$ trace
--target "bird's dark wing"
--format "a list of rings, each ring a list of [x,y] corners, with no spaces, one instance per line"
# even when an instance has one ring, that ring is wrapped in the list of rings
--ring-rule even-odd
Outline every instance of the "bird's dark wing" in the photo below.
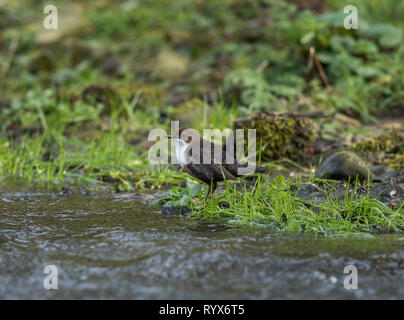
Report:
[[[223,164],[221,157],[221,155],[214,152],[215,148],[214,149],[215,145],[205,140],[201,140],[201,144],[192,145],[187,151],[187,164],[184,165],[184,171],[197,178],[209,184],[213,181],[234,180],[236,179],[236,176],[229,172]],[[204,149],[207,152],[203,152]]]
[[[233,180],[237,179],[220,164],[193,164],[191,163],[184,165],[184,170],[191,175],[204,182],[210,184],[212,180],[214,181]]]

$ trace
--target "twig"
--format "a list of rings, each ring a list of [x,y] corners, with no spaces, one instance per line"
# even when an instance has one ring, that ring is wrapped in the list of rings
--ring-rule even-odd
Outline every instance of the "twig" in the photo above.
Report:
[[[267,67],[269,63],[268,64],[268,59],[267,61],[266,59],[262,61],[257,68],[257,71],[260,73],[262,73],[266,67]]]
[[[321,79],[325,87],[328,87],[329,85],[327,78],[327,77],[321,64],[319,60],[317,59],[315,49],[314,47],[310,47],[309,52],[309,56],[308,71],[310,72],[313,67],[313,61],[319,73]]]
[[[3,79],[7,74],[10,68],[15,53],[18,46],[19,40],[19,35],[15,35],[12,40],[9,48],[7,57],[4,63],[3,64],[1,71],[1,75]]]
[[[313,61],[315,53],[315,49],[314,47],[310,47],[309,50],[309,54],[308,71],[310,72],[313,66]]]

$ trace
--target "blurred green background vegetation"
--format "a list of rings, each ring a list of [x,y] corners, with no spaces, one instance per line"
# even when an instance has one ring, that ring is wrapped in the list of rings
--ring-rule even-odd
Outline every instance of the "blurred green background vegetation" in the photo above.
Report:
[[[338,112],[360,123],[375,123],[382,117],[398,117],[403,115],[404,83],[404,1],[388,0],[296,0],[290,1],[268,0],[235,0],[53,1],[58,10],[59,26],[57,30],[43,29],[44,7],[49,1],[0,1],[0,175],[21,177],[26,180],[55,181],[114,182],[118,190],[161,185],[162,181],[174,183],[185,176],[167,166],[150,166],[147,157],[147,135],[149,130],[156,127],[169,128],[170,120],[180,120],[181,125],[197,128],[232,128],[234,119],[254,111],[275,111],[305,114],[320,112],[327,115]],[[356,5],[359,13],[359,30],[346,30],[343,26],[345,5]],[[326,83],[315,67],[308,68],[310,47],[315,49],[315,56],[321,64],[327,79]],[[330,128],[338,132],[340,126]]]

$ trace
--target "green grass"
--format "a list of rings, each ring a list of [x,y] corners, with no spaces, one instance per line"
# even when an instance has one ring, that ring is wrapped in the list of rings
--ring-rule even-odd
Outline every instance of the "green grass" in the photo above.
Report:
[[[186,178],[186,174],[178,172],[168,165],[150,165],[146,156],[141,156],[130,146],[123,144],[117,135],[109,133],[104,135],[98,142],[78,141],[71,139],[65,142],[63,136],[59,134],[60,142],[53,146],[55,154],[49,154],[45,136],[41,136],[36,139],[24,136],[17,143],[6,139],[0,140],[0,176],[16,177],[28,182],[41,182],[50,184],[63,183],[112,184],[118,191],[127,191],[136,188],[154,188],[161,187],[170,183],[178,183]]]
[[[322,203],[317,204],[298,198],[292,188],[293,183],[280,175],[271,181],[266,175],[258,177],[253,187],[244,186],[241,190],[236,187],[236,183],[225,182],[226,190],[220,195],[204,204],[194,199],[197,197],[202,198],[203,193],[199,185],[190,184],[185,188],[174,187],[165,198],[161,199],[159,203],[168,206],[188,206],[191,210],[193,216],[216,221],[220,221],[237,226],[266,226],[275,231],[286,231],[319,233],[327,235],[347,233],[404,232],[404,220],[402,204],[399,208],[392,209],[376,199],[370,197],[369,191],[364,195],[360,195],[357,185],[347,186],[344,197],[339,197],[332,188],[324,187],[326,195]]]
[[[147,110],[138,107],[139,94],[130,99],[123,94],[117,103],[111,105],[107,115],[103,116],[104,105],[81,102],[76,103],[72,109],[67,100],[58,100],[55,90],[49,89],[44,91],[34,89],[28,92],[29,104],[13,103],[12,107],[3,111],[7,118],[0,131],[4,137],[0,139],[0,176],[19,178],[28,182],[58,183],[63,182],[98,184],[112,183],[117,191],[133,190],[135,188],[156,188],[190,179],[186,173],[177,171],[175,166],[166,164],[152,165],[148,158],[148,149],[144,147],[149,130],[159,127],[170,131],[170,120],[158,123],[159,114],[152,107]],[[216,103],[211,106],[205,105],[203,111],[206,115],[205,121],[210,121],[215,126],[224,127],[230,116],[224,112],[222,103]],[[16,126],[18,131],[15,137],[9,135],[9,126]],[[196,128],[203,128],[205,123],[196,118]],[[138,139],[133,145],[130,139]]]

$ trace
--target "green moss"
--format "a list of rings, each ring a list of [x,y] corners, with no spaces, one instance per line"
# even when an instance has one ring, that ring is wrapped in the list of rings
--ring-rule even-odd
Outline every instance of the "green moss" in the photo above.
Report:
[[[404,170],[404,154],[394,159],[386,159],[385,162],[394,170]]]
[[[352,150],[361,154],[365,155],[374,152],[397,153],[404,151],[404,137],[398,133],[394,130],[387,133],[383,133],[372,139],[361,142],[356,143],[352,146]]]
[[[266,113],[255,113],[244,118],[239,119],[234,122],[235,129],[256,129],[257,145],[257,150],[259,150],[260,144],[260,138],[262,138],[262,145],[261,156],[262,160],[274,160],[283,158],[287,158],[296,161],[300,161],[305,158],[309,151],[311,144],[316,139],[316,133],[314,129],[314,124],[311,120],[293,115]],[[246,141],[247,143],[247,133],[245,133]]]
[[[404,136],[394,130],[389,132],[381,134],[374,138],[366,141],[356,143],[352,146],[352,150],[374,163],[378,163],[387,164],[391,169],[396,170],[400,170],[404,169]]]

